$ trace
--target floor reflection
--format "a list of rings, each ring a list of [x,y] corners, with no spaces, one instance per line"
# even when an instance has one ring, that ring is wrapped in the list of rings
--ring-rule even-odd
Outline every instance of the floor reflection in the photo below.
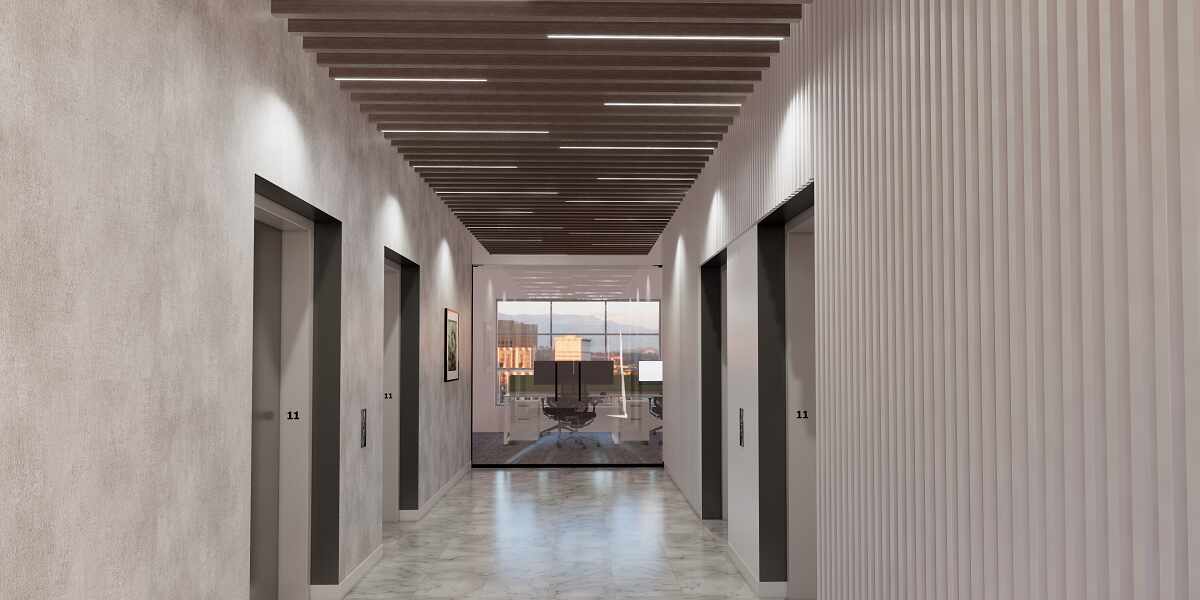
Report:
[[[559,469],[551,470],[477,470],[468,475],[420,522],[385,525],[383,558],[347,598],[358,600],[436,598],[506,599],[706,599],[755,597],[726,554],[723,538],[713,532],[721,529],[700,521],[661,469]]]

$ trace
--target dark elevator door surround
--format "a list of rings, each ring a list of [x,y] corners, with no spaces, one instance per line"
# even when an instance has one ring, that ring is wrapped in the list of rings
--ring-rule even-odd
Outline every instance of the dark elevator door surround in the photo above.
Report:
[[[250,600],[277,600],[279,579],[279,463],[280,435],[279,420],[281,367],[282,313],[281,305],[282,285],[283,235],[281,231],[257,221],[255,227],[253,320],[251,510]]]
[[[398,510],[419,510],[420,372],[420,268],[417,263],[385,247],[385,260],[400,271],[400,299],[399,386],[397,396],[399,425],[397,429],[399,438],[398,477]]]
[[[313,222],[312,377],[310,547],[309,577],[311,585],[336,585],[340,583],[339,552],[340,515],[341,389],[341,325],[342,225],[340,221],[264,178],[255,175],[255,193]]]

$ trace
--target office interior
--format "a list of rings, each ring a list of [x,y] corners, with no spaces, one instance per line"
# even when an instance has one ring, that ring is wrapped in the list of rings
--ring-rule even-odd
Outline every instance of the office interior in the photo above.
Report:
[[[653,0],[318,0],[58,2],[12,1],[0,13],[0,200],[0,600],[292,600],[825,598],[1192,600],[1200,591],[1200,0]]]

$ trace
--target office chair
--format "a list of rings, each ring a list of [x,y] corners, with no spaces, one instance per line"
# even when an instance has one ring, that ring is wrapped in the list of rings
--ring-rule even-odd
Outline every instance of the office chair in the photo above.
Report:
[[[539,436],[556,431],[559,437],[555,440],[556,447],[562,447],[562,434],[564,430],[572,434],[576,434],[593,423],[597,416],[596,406],[597,402],[585,396],[580,384],[579,370],[581,365],[577,362],[560,362],[555,365],[557,372],[557,387],[555,396],[543,399],[542,411],[545,416],[552,420],[555,424],[541,431]],[[582,439],[575,438],[581,448],[587,445]],[[601,446],[600,442],[596,441],[597,447]]]
[[[650,396],[648,406],[650,415],[660,420],[660,422],[663,418],[663,396]],[[661,433],[663,429],[663,424],[650,429],[648,433],[649,436],[653,436],[655,432],[659,432],[660,436],[660,447],[663,443]]]

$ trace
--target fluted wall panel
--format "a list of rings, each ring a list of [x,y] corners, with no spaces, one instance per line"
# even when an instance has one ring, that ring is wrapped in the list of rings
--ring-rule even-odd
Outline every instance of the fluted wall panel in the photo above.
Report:
[[[788,188],[813,177],[816,193],[818,409],[819,589],[821,598],[1178,599],[1200,597],[1200,202],[1200,12],[1196,0],[817,0],[664,236],[667,397],[678,409],[672,426],[699,428],[686,407],[696,404],[697,267],[786,197]],[[698,498],[698,464],[684,432],[668,437],[667,466],[690,498]]]

